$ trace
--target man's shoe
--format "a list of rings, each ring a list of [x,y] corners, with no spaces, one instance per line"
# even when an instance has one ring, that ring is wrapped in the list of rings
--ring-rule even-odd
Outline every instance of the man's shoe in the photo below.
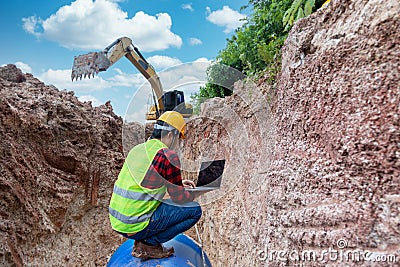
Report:
[[[169,248],[165,248],[160,244],[152,246],[153,245],[148,245],[140,241],[135,241],[135,244],[132,252],[132,256],[139,258],[143,260],[154,258],[153,259],[165,258],[170,256],[174,253],[174,249],[173,247]]]

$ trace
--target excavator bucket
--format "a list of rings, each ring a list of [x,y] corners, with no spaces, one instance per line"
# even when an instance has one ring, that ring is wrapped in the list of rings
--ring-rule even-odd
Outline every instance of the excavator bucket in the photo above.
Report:
[[[82,79],[87,77],[89,78],[94,77],[95,74],[98,74],[98,72],[107,70],[110,65],[110,62],[106,55],[106,52],[92,52],[87,54],[76,56],[74,58],[74,63],[72,69],[71,77],[72,81],[77,80],[78,78]]]

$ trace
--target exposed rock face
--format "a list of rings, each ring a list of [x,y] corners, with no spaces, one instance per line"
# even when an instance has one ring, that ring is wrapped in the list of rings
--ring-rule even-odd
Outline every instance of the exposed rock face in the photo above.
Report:
[[[0,266],[104,266],[108,257],[122,241],[110,228],[108,220],[108,203],[112,190],[113,183],[123,162],[121,134],[122,119],[114,114],[109,104],[94,108],[88,103],[80,103],[72,92],[61,92],[51,86],[46,86],[29,74],[25,75],[12,64],[0,69],[0,189]]]
[[[137,122],[131,122],[129,123],[125,123],[122,128],[122,140],[124,156],[126,157],[130,150],[132,148],[136,145],[143,142],[145,139],[145,126]]]
[[[26,81],[26,77],[25,76],[20,69],[18,69],[15,65],[11,64],[8,64],[6,67],[2,68],[0,68],[0,77],[10,82],[13,82],[18,83]]]
[[[202,200],[204,213],[201,223],[203,245],[215,266],[291,266],[298,264],[313,266],[382,265],[361,257],[366,256],[371,260],[378,255],[387,256],[386,261],[393,261],[392,255],[397,255],[397,265],[400,260],[400,77],[400,2],[396,0],[380,1],[371,0],[333,1],[327,7],[298,22],[290,33],[283,50],[283,65],[277,88],[271,89],[263,85],[238,85],[234,95],[225,99],[212,99],[204,105],[201,117],[190,122],[184,155],[188,166],[208,157],[214,158],[225,157],[228,161],[222,191],[205,194]],[[302,252],[315,253],[316,260],[305,257],[302,261]],[[332,254],[323,253],[333,249]]]
[[[396,0],[379,1],[375,0],[332,1],[327,7],[298,22],[290,33],[283,50],[283,65],[277,88],[271,89],[266,84],[237,83],[235,95],[222,99],[213,99],[203,104],[202,115],[189,121],[187,139],[182,143],[181,152],[185,174],[193,178],[201,161],[226,157],[227,165],[221,190],[205,194],[200,200],[203,205],[203,217],[199,225],[204,247],[214,266],[326,266],[381,265],[361,258],[397,255],[397,265],[400,260],[400,119],[400,70],[399,27],[400,2]],[[109,104],[93,109],[89,103],[81,103],[69,92],[60,92],[10,65],[0,69],[0,231],[0,265],[35,266],[104,266],[108,257],[123,240],[109,228],[107,209],[113,183],[123,162],[124,154],[147,134],[143,126],[133,123],[122,128],[122,119],[114,115]]]

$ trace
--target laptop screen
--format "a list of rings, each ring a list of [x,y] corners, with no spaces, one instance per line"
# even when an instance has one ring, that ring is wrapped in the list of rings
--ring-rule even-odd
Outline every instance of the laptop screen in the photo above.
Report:
[[[225,160],[217,160],[213,161],[203,162],[201,166],[196,187],[202,186],[213,187],[219,187],[221,183],[222,175],[224,170]]]

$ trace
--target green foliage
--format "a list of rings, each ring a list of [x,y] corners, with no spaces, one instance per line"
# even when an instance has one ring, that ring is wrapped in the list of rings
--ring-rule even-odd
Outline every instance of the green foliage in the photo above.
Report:
[[[218,62],[214,62],[207,68],[207,82],[204,87],[200,87],[199,92],[192,95],[191,97],[193,105],[194,113],[198,114],[200,110],[200,106],[202,102],[209,98],[218,97],[223,97],[231,95],[233,90],[234,84],[236,81],[244,79],[245,77],[242,73],[235,68]]]
[[[215,62],[231,67],[248,76],[257,77],[268,73],[267,83],[274,84],[276,75],[280,71],[281,63],[281,50],[288,33],[294,22],[298,19],[309,15],[323,4],[326,0],[249,0],[249,4],[241,9],[252,7],[252,14],[246,18],[244,25],[237,29],[233,37],[227,40],[226,48],[218,52]],[[191,97],[194,104],[194,108],[195,112],[199,110],[201,104],[205,99],[213,97],[223,97],[231,94],[235,78],[240,78],[236,75],[225,77],[227,75],[226,70],[221,69],[218,64],[211,64],[207,71],[207,84],[203,87],[201,87],[199,93],[195,94]]]
[[[269,74],[266,81],[267,82],[272,85],[274,83],[276,75],[279,71],[281,67],[281,48],[283,45],[286,38],[286,35],[278,37],[274,36],[273,40],[272,40],[266,45],[260,45],[258,48],[258,52],[263,61],[267,64],[263,72],[267,72]]]
[[[291,27],[292,27],[294,22],[304,17],[308,16],[313,12],[324,4],[330,2],[330,0],[322,0],[324,1],[319,0],[315,1],[316,0],[294,0],[290,7],[285,13],[283,19],[283,23],[285,27],[285,31],[289,31]]]
[[[290,6],[292,0],[282,0],[254,1],[250,0],[250,2],[253,6],[253,14],[249,16],[247,21],[236,33],[237,37],[238,53],[240,53],[240,57],[243,67],[242,71],[247,75],[257,75],[260,73],[265,71],[271,63],[271,59],[276,57],[276,52],[279,52],[282,44],[281,40],[286,38],[286,34],[283,30],[282,20],[284,13]],[[221,58],[223,62],[224,53],[220,53]],[[269,50],[271,47],[273,51]]]
[[[309,15],[311,14],[313,9],[315,5],[315,0],[295,0],[290,7],[285,13],[283,19],[283,23],[285,27],[285,31],[287,31],[292,27],[293,23],[299,19]]]

